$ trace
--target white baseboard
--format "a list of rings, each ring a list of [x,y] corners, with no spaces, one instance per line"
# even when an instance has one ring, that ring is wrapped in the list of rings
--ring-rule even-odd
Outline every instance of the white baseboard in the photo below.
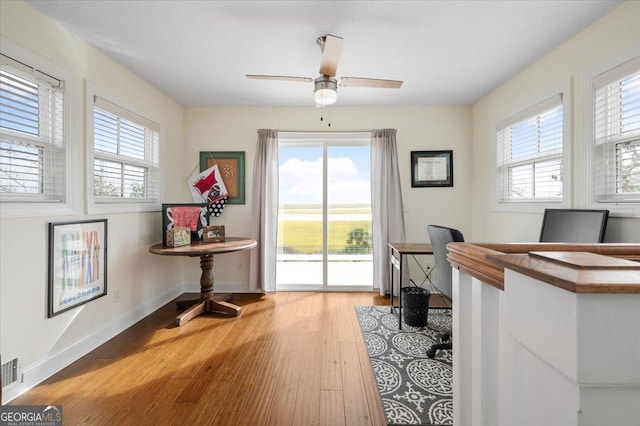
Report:
[[[104,343],[155,311],[181,294],[185,292],[191,291],[190,286],[185,284],[177,286],[164,292],[121,314],[107,323],[104,327],[70,346],[56,353],[49,356],[45,359],[29,366],[23,367],[23,381],[3,389],[2,404],[7,403],[45,380]],[[199,284],[195,290],[199,293]]]

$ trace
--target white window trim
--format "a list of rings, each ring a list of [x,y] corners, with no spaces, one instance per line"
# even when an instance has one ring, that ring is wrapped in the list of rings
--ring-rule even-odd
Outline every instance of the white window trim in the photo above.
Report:
[[[158,141],[158,186],[158,199],[151,201],[140,201],[128,199],[119,200],[115,202],[105,203],[96,202],[94,195],[94,173],[93,169],[94,155],[94,99],[98,97],[140,116],[148,120],[157,123],[161,123],[146,113],[138,113],[136,108],[121,100],[109,93],[103,90],[95,84],[87,80],[85,89],[86,139],[86,206],[87,214],[131,213],[140,212],[153,212],[161,210],[162,188],[162,170],[160,166],[163,136],[162,128],[161,124],[158,124],[159,128]]]
[[[75,129],[75,76],[72,72],[17,44],[12,41],[0,36],[0,44],[2,48],[2,53],[12,58],[51,75],[64,82],[64,109],[63,122],[65,161],[65,201],[57,203],[43,201],[39,202],[0,202],[0,217],[4,218],[15,217],[63,216],[76,214],[77,205],[77,187],[73,184],[77,181],[76,174],[77,165],[76,160],[76,149],[74,137]]]
[[[493,123],[491,135],[492,151],[492,176],[491,199],[492,211],[507,212],[540,213],[547,208],[570,208],[572,204],[572,110],[572,80],[566,80],[560,84],[542,92],[535,98],[514,109],[517,112],[506,115]],[[496,140],[497,133],[496,128],[501,123],[509,121],[530,109],[557,95],[561,95],[563,111],[563,151],[562,155],[563,167],[563,195],[562,200],[556,201],[543,200],[539,201],[513,201],[503,202],[498,200],[496,192],[498,176],[497,151]]]
[[[585,72],[583,80],[583,112],[585,151],[585,180],[583,199],[586,200],[587,208],[598,209],[605,209],[610,211],[610,216],[619,217],[629,217],[640,218],[640,202],[601,202],[596,200],[595,195],[595,168],[594,164],[595,160],[593,153],[595,135],[594,134],[594,110],[593,99],[594,95],[593,82],[596,77],[617,67],[639,56],[640,56],[640,42],[638,42],[618,54],[607,59]]]

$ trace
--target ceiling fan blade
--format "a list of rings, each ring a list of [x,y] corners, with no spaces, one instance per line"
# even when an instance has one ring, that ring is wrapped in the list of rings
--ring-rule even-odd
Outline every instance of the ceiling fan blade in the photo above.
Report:
[[[305,82],[312,82],[314,79],[305,77],[287,76],[264,75],[246,74],[246,77],[250,79],[276,80],[284,81]]]
[[[322,56],[319,74],[335,77],[340,56],[343,38],[330,35],[326,35],[317,39],[322,49]]]
[[[341,77],[339,84],[342,87],[362,87],[385,88],[394,88],[396,89],[401,87],[404,81],[396,80],[374,79],[369,78],[347,77]]]

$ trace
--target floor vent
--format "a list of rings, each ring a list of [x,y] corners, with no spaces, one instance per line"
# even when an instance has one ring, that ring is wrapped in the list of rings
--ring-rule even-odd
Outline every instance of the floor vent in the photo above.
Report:
[[[2,388],[6,387],[18,381],[18,373],[19,369],[18,358],[16,358],[6,363],[2,364],[1,368],[2,382]]]

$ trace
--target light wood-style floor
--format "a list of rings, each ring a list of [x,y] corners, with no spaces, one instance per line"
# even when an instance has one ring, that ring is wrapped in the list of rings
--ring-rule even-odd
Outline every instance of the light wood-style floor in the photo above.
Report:
[[[242,315],[236,318],[213,314],[201,316],[180,327],[171,326],[177,311],[173,303],[168,304],[22,396],[10,404],[63,405],[63,424],[132,425],[302,425],[385,425],[379,397],[354,309],[355,305],[387,305],[389,300],[374,293],[336,293],[280,292],[274,295],[234,295],[234,303],[243,307]]]

